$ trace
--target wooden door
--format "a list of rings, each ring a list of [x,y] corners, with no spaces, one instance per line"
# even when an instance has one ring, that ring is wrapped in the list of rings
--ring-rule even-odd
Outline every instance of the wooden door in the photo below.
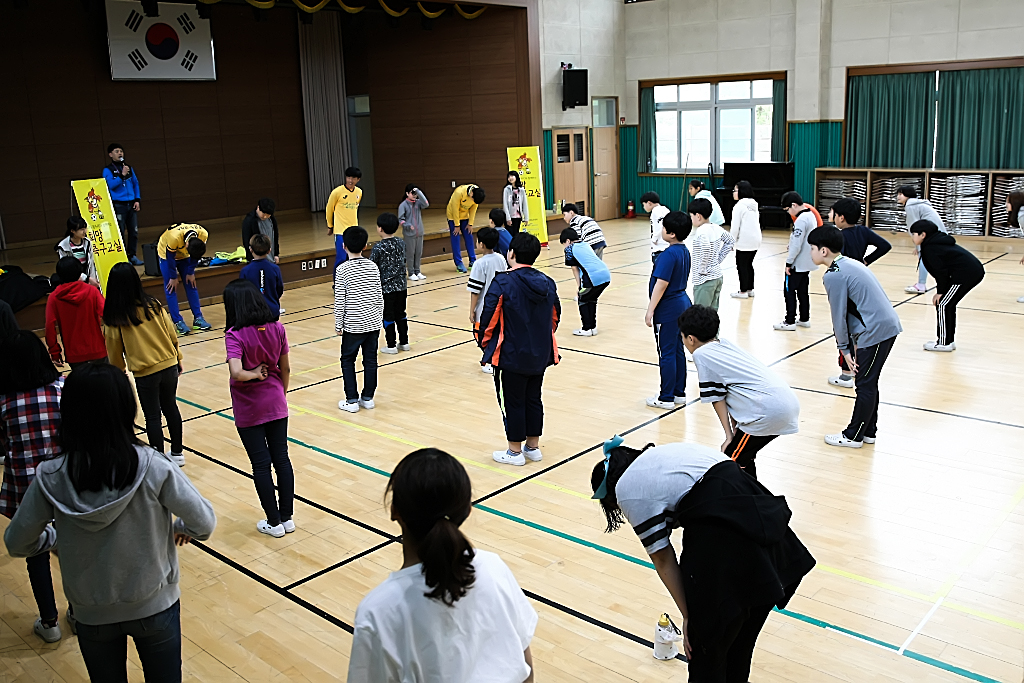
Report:
[[[585,126],[576,128],[557,128],[552,131],[553,135],[555,201],[556,211],[564,203],[575,203],[580,209],[580,213],[587,214],[591,210],[590,199],[590,186],[591,170],[589,156],[588,130]]]
[[[597,221],[618,218],[620,213],[619,200],[619,164],[617,127],[601,127],[593,129],[594,139],[594,212],[593,216]]]

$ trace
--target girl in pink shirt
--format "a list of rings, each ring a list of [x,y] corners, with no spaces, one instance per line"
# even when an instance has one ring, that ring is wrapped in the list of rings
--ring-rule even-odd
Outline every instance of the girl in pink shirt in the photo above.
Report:
[[[258,288],[248,280],[238,279],[229,283],[223,293],[226,318],[225,342],[231,381],[230,388],[236,428],[252,465],[255,486],[267,518],[257,523],[257,531],[279,538],[296,529],[293,519],[294,477],[287,446],[287,428],[288,408],[285,396],[290,378],[289,349],[285,329],[270,310]],[[278,490],[276,496],[271,466],[276,474]]]

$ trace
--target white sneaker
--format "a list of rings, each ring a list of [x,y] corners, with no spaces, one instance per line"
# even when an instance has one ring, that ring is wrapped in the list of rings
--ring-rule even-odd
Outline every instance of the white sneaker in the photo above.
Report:
[[[909,294],[919,294],[923,293],[927,291],[926,285],[918,283],[914,284],[906,287],[904,291]]]
[[[265,519],[257,522],[257,527],[258,531],[264,534],[269,535],[275,538],[281,538],[287,533],[283,524],[279,524],[276,526],[271,526]]]
[[[489,364],[485,364],[481,367],[481,371],[486,374],[493,375],[493,367]]]
[[[832,446],[852,448],[858,449],[862,447],[862,442],[851,440],[845,437],[842,433],[826,435],[824,438],[825,443]]]
[[[492,457],[494,461],[503,464],[508,464],[516,466],[524,466],[526,461],[525,457],[522,453],[516,454],[510,454],[507,449],[492,452]]]
[[[395,355],[399,352],[397,347],[381,347],[380,352],[382,353],[391,355]]]
[[[749,298],[753,298],[755,297],[755,293],[754,290],[751,290],[747,292],[747,294]]]
[[[830,376],[827,382],[831,385],[847,388],[855,388],[855,379],[852,377],[845,379],[841,376]]]
[[[796,324],[797,326],[805,328],[809,328],[811,327],[811,323],[808,319],[808,321],[797,321]]]
[[[289,519],[290,520],[283,521],[282,525],[286,533],[292,533],[296,530],[296,526],[293,520]]]
[[[676,406],[673,400],[672,402],[666,401],[662,401],[657,397],[650,397],[646,399],[646,404],[648,407],[652,407],[664,409],[672,409]]]
[[[956,348],[955,343],[943,345],[936,342],[927,342],[923,345],[923,349],[927,351],[940,352],[953,352]]]
[[[1017,298],[1017,303],[1024,303],[1024,296],[1022,296]]]
[[[872,444],[876,443],[876,437],[869,437],[865,436],[864,438],[863,436],[863,443],[866,444]]]
[[[527,459],[533,462],[540,462],[543,458],[541,450],[538,448],[532,449],[528,447],[524,447],[522,453]]]
[[[34,633],[47,643],[54,643],[60,641],[62,637],[62,633],[59,626],[55,624],[53,627],[45,627],[42,622],[41,618],[36,618],[33,629]]]
[[[167,453],[169,459],[175,464],[180,467],[183,467],[185,464],[185,458],[183,454]]]
[[[773,324],[773,329],[779,331],[796,331],[796,324],[788,324],[784,322]]]
[[[363,409],[371,410],[375,408],[375,404],[373,399],[359,399],[358,404]]]
[[[749,298],[749,294],[746,292],[734,292],[730,294],[730,298],[741,299],[745,299]]]
[[[427,277],[421,273],[420,273],[418,274],[417,275],[417,279],[421,281],[427,279]]]
[[[350,402],[344,399],[338,402],[338,408],[341,410],[352,413],[356,413],[359,411],[360,405],[358,400]]]
[[[675,396],[672,402],[676,405],[682,405],[686,404],[686,400],[685,396]]]
[[[411,351],[411,345],[409,344],[399,344],[398,346],[398,350],[401,351]]]
[[[280,315],[282,315],[286,313],[286,309],[284,307],[280,307],[279,312]]]
[[[578,329],[573,331],[573,336],[588,337],[593,336],[594,332],[592,330]]]

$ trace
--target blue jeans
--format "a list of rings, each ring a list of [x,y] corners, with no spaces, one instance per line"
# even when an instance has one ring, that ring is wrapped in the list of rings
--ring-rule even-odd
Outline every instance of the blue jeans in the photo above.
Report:
[[[665,323],[654,322],[654,332],[659,354],[660,382],[659,401],[673,402],[674,397],[684,397],[686,382],[686,362],[682,338],[676,320],[673,319]]]
[[[160,266],[164,284],[164,291],[171,319],[175,323],[184,321],[179,310],[177,291],[167,292],[166,285],[172,279],[180,279],[180,286],[183,286],[194,318],[201,318],[202,316],[198,290],[185,281],[185,276],[194,274],[195,267],[191,258],[182,260],[160,259]]]
[[[338,266],[349,258],[344,248],[343,238],[343,234],[335,234],[335,238],[336,258],[333,269],[336,271]]]
[[[927,284],[927,279],[928,273],[923,261],[920,256],[920,246],[918,246],[917,250],[919,258],[918,269],[918,284],[925,285]]]
[[[463,267],[462,250],[460,243],[460,234],[469,258],[471,266],[476,260],[474,241],[468,219],[458,222],[462,233],[457,233],[454,221],[448,220],[453,258],[455,263],[459,267]]]
[[[353,402],[361,398],[365,400],[371,400],[374,396],[377,385],[377,356],[380,330],[367,333],[357,333],[343,332],[341,346],[341,364],[346,402]],[[356,378],[355,359],[361,348],[362,354],[362,360],[364,375],[364,385],[361,395],[358,389]]]
[[[95,626],[78,621],[77,628],[79,644],[91,681],[107,683],[127,683],[127,636],[131,636],[135,643],[147,683],[180,683],[182,679],[180,605],[180,601],[163,611],[142,619]]]

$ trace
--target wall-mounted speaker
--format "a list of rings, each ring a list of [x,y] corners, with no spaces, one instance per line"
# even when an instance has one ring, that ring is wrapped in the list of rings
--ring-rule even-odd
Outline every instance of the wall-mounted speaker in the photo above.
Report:
[[[589,104],[588,93],[588,71],[585,69],[562,69],[563,78],[562,107],[564,112],[567,108],[574,108],[577,106],[586,106]]]

